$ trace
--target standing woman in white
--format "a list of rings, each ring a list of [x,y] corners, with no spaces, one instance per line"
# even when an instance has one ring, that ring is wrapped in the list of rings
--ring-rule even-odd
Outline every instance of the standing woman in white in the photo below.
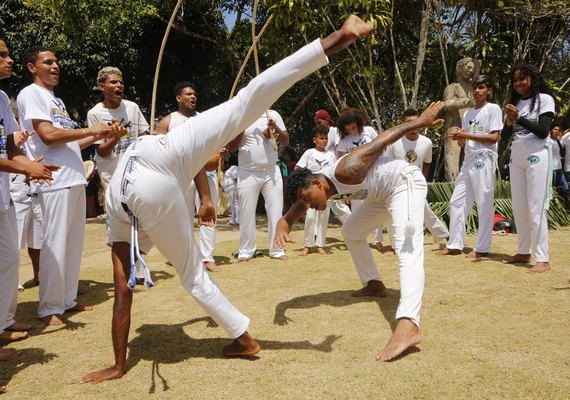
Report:
[[[459,254],[463,251],[466,232],[466,221],[475,201],[477,207],[479,223],[475,248],[466,256],[470,258],[479,258],[487,255],[490,250],[493,227],[494,205],[494,179],[497,162],[497,143],[502,126],[502,113],[500,107],[493,103],[488,103],[488,98],[492,92],[492,80],[486,75],[479,75],[472,84],[472,92],[476,107],[471,108],[464,114],[461,129],[454,127],[449,128],[448,133],[449,138],[458,142],[460,147],[464,147],[465,155],[461,169],[456,181],[454,191],[450,201],[451,212],[449,230],[449,240],[445,248],[438,253],[442,255],[452,255]]]
[[[537,67],[523,63],[514,66],[512,78],[513,93],[509,102],[505,107],[506,119],[501,135],[502,141],[514,136],[511,151],[510,174],[513,210],[518,236],[518,253],[502,261],[506,263],[529,263],[531,256],[531,248],[536,262],[528,273],[541,273],[549,270],[547,212],[551,187],[551,153],[547,140],[556,107],[555,99]]]

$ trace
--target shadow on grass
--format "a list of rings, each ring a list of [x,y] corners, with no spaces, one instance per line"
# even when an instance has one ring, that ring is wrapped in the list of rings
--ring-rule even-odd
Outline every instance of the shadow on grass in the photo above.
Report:
[[[18,351],[22,354],[21,356],[14,360],[6,361],[2,361],[2,368],[0,368],[0,385],[6,385],[12,378],[14,376],[26,368],[36,364],[45,364],[55,359],[58,355],[51,353],[46,353],[44,349],[40,348],[26,348]],[[31,381],[30,384],[34,384]]]
[[[176,324],[145,324],[136,329],[137,336],[129,342],[128,349],[127,370],[133,369],[141,360],[147,360],[152,362],[150,393],[155,393],[157,384],[157,376],[160,380],[162,385],[162,392],[170,388],[168,382],[160,372],[160,364],[173,364],[180,363],[193,358],[220,359],[226,359],[222,352],[224,346],[231,344],[231,339],[225,338],[209,338],[195,339],[186,334],[184,327],[197,323],[207,323],[207,327],[214,328],[218,326],[210,317],[203,317]],[[314,344],[307,341],[296,341],[292,342],[256,339],[263,350],[312,350],[324,352],[331,352],[333,343],[341,336],[329,335],[320,343]],[[256,356],[241,358],[252,362],[260,358]]]
[[[395,315],[399,302],[400,291],[389,287],[387,296],[382,298],[374,297],[352,297],[353,290],[345,290],[301,296],[279,303],[275,309],[274,324],[282,326],[294,321],[285,315],[288,309],[306,309],[315,308],[323,305],[335,307],[345,307],[353,304],[375,302],[378,306],[384,317],[390,324],[393,332],[396,326]]]

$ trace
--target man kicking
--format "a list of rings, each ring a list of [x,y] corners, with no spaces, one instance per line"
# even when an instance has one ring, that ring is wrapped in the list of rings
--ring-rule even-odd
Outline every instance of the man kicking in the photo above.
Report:
[[[396,126],[383,132],[369,143],[358,148],[341,158],[334,164],[321,170],[317,175],[306,169],[295,170],[290,177],[288,191],[289,200],[293,205],[284,217],[279,220],[275,239],[277,246],[283,246],[288,242],[294,242],[289,234],[294,223],[302,217],[308,208],[322,210],[326,208],[328,198],[366,200],[346,220],[341,229],[357,271],[364,287],[352,294],[356,297],[367,296],[385,297],[387,292],[376,266],[366,238],[377,227],[390,222],[394,233],[393,245],[399,259],[401,295],[396,317],[398,321],[395,331],[383,350],[378,353],[376,360],[387,361],[395,358],[408,348],[419,343],[422,339],[419,329],[419,319],[424,283],[423,221],[427,184],[419,168],[404,161],[380,156],[388,145],[395,142],[411,130],[437,126],[444,122],[436,117],[444,106],[443,102],[434,102],[416,119]]]
[[[211,279],[203,266],[199,251],[193,237],[191,218],[185,195],[192,179],[213,154],[255,121],[292,85],[328,63],[327,56],[342,50],[372,30],[372,24],[364,22],[356,16],[350,16],[340,29],[323,39],[316,40],[265,71],[253,80],[232,99],[192,118],[166,135],[149,136],[140,138],[130,146],[119,164],[107,192],[107,213],[109,221],[108,242],[112,247],[115,294],[112,327],[112,335],[115,357],[115,364],[102,370],[91,373],[81,379],[82,383],[94,383],[122,377],[126,371],[126,354],[131,317],[132,293],[127,287],[133,285],[134,260],[130,260],[130,252],[147,253],[154,244],[177,270],[183,286],[220,326],[234,339],[222,352],[227,356],[243,356],[256,354],[261,348],[247,331],[249,319],[238,311],[224,296]],[[141,228],[136,241],[136,224]],[[140,248],[131,250],[130,244],[136,247]],[[147,284],[153,284],[148,278]],[[131,241],[131,224],[133,229]]]

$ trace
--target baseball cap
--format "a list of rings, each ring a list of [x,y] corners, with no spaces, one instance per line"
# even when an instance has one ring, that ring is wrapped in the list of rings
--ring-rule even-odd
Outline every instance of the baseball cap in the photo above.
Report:
[[[314,118],[318,118],[328,120],[332,122],[332,120],[329,114],[326,110],[322,109],[319,110],[315,112]]]

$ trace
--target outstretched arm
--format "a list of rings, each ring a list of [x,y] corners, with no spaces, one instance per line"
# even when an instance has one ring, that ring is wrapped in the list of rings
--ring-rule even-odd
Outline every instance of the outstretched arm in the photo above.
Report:
[[[423,128],[435,127],[442,124],[445,120],[437,118],[444,106],[443,102],[439,101],[430,104],[420,116],[420,117],[408,122],[397,125],[383,132],[368,144],[359,147],[340,160],[335,171],[335,178],[340,182],[346,184],[357,184],[362,182],[366,174],[377,158],[381,156],[387,146],[395,142],[404,136],[407,131]]]
[[[291,238],[289,234],[291,231],[294,224],[305,215],[308,205],[298,200],[292,205],[284,216],[279,219],[276,227],[276,231],[274,239],[274,243],[277,247],[282,248],[284,247],[286,243],[294,243],[295,241]]]

